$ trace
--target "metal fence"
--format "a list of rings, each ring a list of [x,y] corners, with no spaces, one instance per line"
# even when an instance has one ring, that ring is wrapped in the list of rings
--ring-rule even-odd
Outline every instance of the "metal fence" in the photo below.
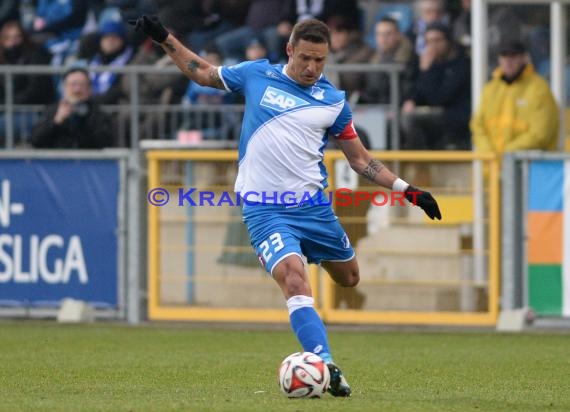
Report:
[[[532,310],[537,317],[537,322],[547,324],[565,321],[566,327],[570,318],[570,207],[568,203],[570,196],[570,155],[562,153],[520,152],[505,155],[502,174],[503,179],[502,194],[502,285],[501,304],[502,310],[508,311],[523,308]]]
[[[122,319],[134,324],[141,320],[141,275],[145,268],[140,231],[144,231],[144,223],[141,219],[144,203],[138,199],[142,172],[139,166],[139,152],[135,150],[107,149],[100,151],[41,150],[31,151],[0,151],[0,316],[54,317],[59,307],[59,299],[64,297],[77,298],[91,302],[97,310],[96,317]],[[103,222],[107,227],[105,237],[117,245],[109,252],[101,242],[101,233],[93,233],[90,221]],[[75,282],[74,269],[80,260],[85,273],[84,282]],[[66,243],[71,237],[75,237],[82,251],[70,256],[70,246]],[[103,295],[113,303],[99,304]],[[100,265],[105,262],[116,262],[116,266]],[[68,267],[70,258],[77,263]],[[115,184],[104,179],[110,176]],[[109,296],[108,289],[117,291]],[[103,164],[105,173],[101,174]],[[66,281],[57,281],[67,277]]]
[[[102,66],[88,69],[97,72],[112,72],[128,76],[129,91],[128,100],[125,104],[103,106],[104,111],[113,115],[116,122],[117,143],[119,147],[138,147],[139,140],[152,139],[167,140],[179,137],[183,140],[192,134],[184,134],[185,131],[199,131],[201,138],[205,140],[238,140],[244,106],[239,104],[223,105],[199,105],[165,104],[158,101],[148,104],[142,102],[139,92],[143,75],[181,75],[179,69],[175,67],[156,68],[151,66],[142,66],[134,65],[123,67]],[[399,148],[399,125],[400,76],[404,66],[396,64],[347,64],[343,65],[329,65],[326,69],[326,74],[345,73],[385,73],[389,76],[390,88],[390,104],[359,105],[356,98],[351,102],[357,116],[360,109],[365,113],[362,127],[370,133],[390,133],[388,138],[390,147],[395,149]],[[17,147],[24,147],[28,144],[31,125],[37,121],[44,111],[44,107],[35,105],[14,105],[13,79],[15,75],[29,74],[31,75],[52,74],[55,79],[65,71],[66,67],[40,66],[20,66],[0,65],[0,79],[4,82],[5,96],[4,102],[0,102],[0,115],[4,115],[5,127],[5,148],[10,149]],[[378,149],[386,147],[372,147]]]
[[[355,246],[360,266],[361,282],[356,289],[339,288],[316,266],[310,266],[310,279],[317,307],[326,321],[338,323],[370,323],[476,325],[494,325],[498,311],[499,279],[499,189],[498,163],[493,155],[467,152],[372,152],[393,168],[400,168],[403,178],[416,182],[436,194],[445,218],[442,222],[430,222],[419,209],[408,206],[373,207],[369,201],[342,206],[335,205],[336,213]],[[232,193],[237,169],[237,152],[232,150],[155,150],[158,145],[153,145],[155,149],[147,150],[149,199],[160,189],[160,199],[169,200],[160,206],[148,205],[148,310],[149,320],[174,320],[288,322],[280,290],[261,268],[250,244],[247,232],[241,218],[241,207],[220,201],[223,193]],[[331,190],[346,188],[373,193],[379,189],[359,180],[349,169],[341,152],[327,150],[325,157]],[[192,188],[213,195],[213,206],[195,193],[196,207],[180,197],[180,189],[184,193]]]

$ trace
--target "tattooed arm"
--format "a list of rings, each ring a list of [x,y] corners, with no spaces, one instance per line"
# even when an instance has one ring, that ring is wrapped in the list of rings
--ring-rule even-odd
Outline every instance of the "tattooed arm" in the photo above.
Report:
[[[371,181],[386,188],[393,189],[394,184],[398,178],[383,164],[379,161],[373,158],[363,145],[359,138],[346,140],[342,139],[338,139],[338,144],[345,155],[352,169],[359,174]]]
[[[431,193],[414,187],[395,175],[379,161],[371,157],[358,138],[352,139],[339,139],[338,142],[353,170],[370,180],[382,186],[404,195],[401,199],[405,198],[412,204],[421,208],[430,219],[442,220],[442,215],[438,204]]]
[[[350,139],[338,139],[337,141],[350,164],[353,170],[375,183],[382,186],[390,189],[394,192],[399,192],[401,197],[401,202],[405,198],[412,204],[421,208],[430,219],[442,220],[442,215],[437,202],[430,192],[424,191],[409,184],[394,174],[378,160],[372,158],[370,154],[362,144],[359,138],[352,138]]]
[[[177,39],[170,33],[165,41],[160,44],[164,50],[171,58],[183,73],[190,79],[203,86],[208,86],[220,89],[225,89],[224,85],[218,74],[218,68],[200,57],[196,54],[187,48]]]

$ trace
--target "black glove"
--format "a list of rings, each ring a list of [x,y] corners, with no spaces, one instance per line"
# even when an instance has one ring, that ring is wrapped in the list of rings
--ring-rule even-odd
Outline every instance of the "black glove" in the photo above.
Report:
[[[150,37],[156,42],[161,43],[165,41],[169,34],[169,33],[155,15],[150,17],[143,15],[135,20],[129,20],[129,24],[135,26],[135,31],[141,31]]]
[[[418,206],[427,214],[430,219],[434,220],[434,218],[441,220],[442,217],[437,202],[430,193],[414,187],[410,185],[405,192],[405,196],[408,201],[413,204]]]

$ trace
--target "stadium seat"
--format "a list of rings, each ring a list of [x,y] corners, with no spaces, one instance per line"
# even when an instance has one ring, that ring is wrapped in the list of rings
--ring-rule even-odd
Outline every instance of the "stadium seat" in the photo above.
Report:
[[[473,209],[474,211],[473,198],[471,195],[452,195],[438,194],[437,199],[443,216],[445,216],[445,221],[435,221],[430,219],[426,216],[422,216],[425,223],[428,224],[438,224],[455,225],[463,223],[473,223]]]

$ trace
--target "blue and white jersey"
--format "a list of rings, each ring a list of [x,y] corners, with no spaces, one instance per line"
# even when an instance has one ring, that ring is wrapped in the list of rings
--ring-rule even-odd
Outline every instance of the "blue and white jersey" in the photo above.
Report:
[[[281,193],[294,192],[297,200],[307,193],[312,195],[327,186],[327,174],[323,162],[323,151],[330,135],[339,138],[349,139],[357,137],[352,124],[352,113],[345,99],[345,93],[336,89],[323,74],[313,87],[300,85],[288,76],[284,65],[272,65],[266,60],[244,62],[230,67],[223,66],[219,68],[219,75],[227,90],[244,94],[246,103],[239,145],[239,168],[234,190],[239,193],[258,192],[259,196],[248,194],[247,200],[271,203],[281,203]],[[280,194],[274,198],[269,197],[275,192]]]

